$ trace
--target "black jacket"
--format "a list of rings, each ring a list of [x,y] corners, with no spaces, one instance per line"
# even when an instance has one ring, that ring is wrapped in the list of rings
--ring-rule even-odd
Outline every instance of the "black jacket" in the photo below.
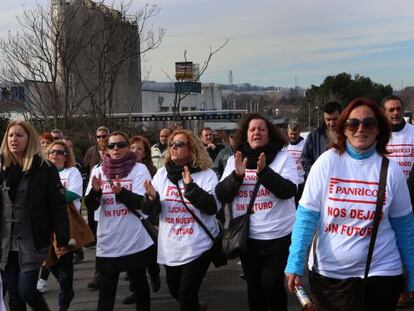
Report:
[[[38,250],[46,247],[50,245],[52,231],[56,233],[57,245],[59,247],[67,246],[69,238],[69,221],[66,206],[63,187],[60,181],[59,174],[55,166],[46,160],[42,160],[40,156],[36,155],[33,160],[31,169],[27,172],[23,173],[23,178],[29,178],[28,188],[26,192],[26,207],[28,208],[35,248]],[[0,184],[2,184],[6,174],[0,174]],[[1,204],[0,208],[4,208]]]
[[[308,175],[312,166],[321,154],[326,151],[327,145],[326,126],[325,128],[324,124],[317,129],[311,132],[306,139],[302,152],[301,157],[302,166],[305,173],[305,179]]]

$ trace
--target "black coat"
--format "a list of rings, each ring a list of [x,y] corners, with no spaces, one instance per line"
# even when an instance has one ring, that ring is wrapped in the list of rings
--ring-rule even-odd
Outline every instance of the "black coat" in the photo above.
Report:
[[[59,248],[67,245],[69,238],[69,221],[66,206],[63,187],[60,181],[59,174],[55,166],[46,160],[42,160],[40,156],[36,155],[31,168],[28,172],[23,173],[23,178],[29,178],[28,188],[26,192],[26,206],[28,210],[31,223],[34,245],[37,250],[44,248],[50,245],[52,231],[56,233],[57,244]],[[5,175],[1,173],[0,184],[2,184]],[[4,207],[0,203],[0,208]]]
[[[325,131],[326,127],[323,125],[311,132],[306,139],[302,152],[301,157],[301,161],[305,175],[306,179],[308,175],[312,166],[320,155],[327,150],[327,144],[328,140]]]

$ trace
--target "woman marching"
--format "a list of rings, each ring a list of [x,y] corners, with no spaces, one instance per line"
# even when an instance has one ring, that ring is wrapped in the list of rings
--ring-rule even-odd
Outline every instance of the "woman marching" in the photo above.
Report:
[[[43,160],[40,151],[38,135],[31,125],[23,121],[13,121],[8,124],[0,149],[1,163],[0,182],[2,186],[2,201],[0,207],[1,249],[0,268],[3,272],[5,289],[9,294],[9,310],[26,310],[26,303],[34,310],[50,310],[41,294],[37,291],[36,286],[39,269],[48,252],[52,230],[56,233],[57,245],[57,252],[62,253],[66,251],[69,238],[69,226],[63,191],[58,172],[55,166]]]
[[[374,101],[362,97],[354,100],[348,105],[339,118],[337,127],[338,143],[319,157],[311,169],[297,212],[286,273],[289,290],[294,291],[295,286],[300,285],[307,251],[316,230],[316,235],[309,260],[309,281],[313,299],[317,310],[394,310],[403,286],[403,265],[407,270],[409,292],[414,290],[414,220],[410,202],[410,198],[404,175],[398,164],[390,160],[387,169],[386,148],[390,135],[390,126],[385,116]],[[363,282],[363,292],[359,290],[351,292],[346,290],[363,278],[368,271],[367,277]],[[367,264],[368,250],[374,238],[372,261]],[[379,224],[375,240],[373,225],[376,213],[378,214]],[[385,201],[377,202],[382,184],[384,184]],[[348,291],[350,299],[343,300]]]
[[[298,175],[294,161],[283,148],[287,141],[283,134],[278,131],[270,121],[258,114],[250,114],[240,123],[236,139],[236,154],[229,158],[221,179],[216,188],[217,198],[223,203],[231,203],[233,218],[245,214],[251,201],[255,202],[250,217],[249,233],[246,253],[240,257],[245,278],[247,283],[249,306],[251,311],[278,310],[287,310],[287,296],[284,285],[284,270],[287,259],[291,233],[295,216],[295,206],[294,197],[297,191]],[[254,189],[257,189],[256,199],[254,195]]]
[[[75,159],[73,153],[62,140],[55,140],[49,147],[47,152],[50,161],[55,165],[59,172],[60,179],[65,191],[64,192],[66,203],[72,203],[78,212],[80,211],[80,199],[83,193],[82,186],[82,177],[79,171],[76,167]],[[49,267],[50,270],[59,282],[60,287],[59,302],[60,311],[64,311],[69,309],[70,303],[74,297],[73,282],[73,251],[69,251],[58,258],[57,263]]]
[[[211,248],[213,243],[195,219],[196,216],[205,226],[212,236],[218,236],[219,228],[215,217],[218,207],[214,194],[214,189],[217,183],[216,173],[210,169],[212,162],[207,152],[193,132],[185,130],[176,130],[171,134],[166,159],[165,167],[160,168],[154,177],[153,182],[146,181],[145,186],[147,193],[148,210],[159,214],[158,263],[165,265],[167,281],[170,293],[179,303],[182,311],[191,311],[206,310],[205,304],[200,305],[198,295],[200,287],[211,261]]]
[[[97,234],[96,261],[96,269],[99,276],[99,297],[97,311],[113,310],[120,271],[128,271],[136,298],[136,310],[150,311],[150,298],[149,287],[146,277],[146,266],[151,260],[154,250],[154,243],[142,224],[129,210],[140,209],[145,191],[143,187],[144,181],[152,179],[145,165],[136,162],[136,155],[130,152],[128,136],[120,130],[110,133],[107,146],[108,154],[104,157],[102,166],[97,167],[90,179],[86,192],[85,204],[87,208],[95,210],[100,206]]]

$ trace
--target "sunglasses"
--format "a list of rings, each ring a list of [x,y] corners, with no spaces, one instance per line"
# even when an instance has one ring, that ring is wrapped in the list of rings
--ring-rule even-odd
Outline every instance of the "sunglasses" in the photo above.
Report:
[[[176,141],[170,141],[168,144],[169,147],[172,147],[181,148],[188,145],[188,143],[187,142],[183,142],[183,141],[178,140]]]
[[[105,139],[109,136],[107,135],[98,135],[97,134],[96,139]]]
[[[66,155],[66,151],[62,150],[52,150],[54,149],[48,151],[49,156],[50,155]]]
[[[124,141],[123,142],[119,142],[111,143],[107,145],[107,148],[111,150],[115,148],[115,146],[119,148],[120,149],[122,149],[130,145],[128,144],[130,143],[128,143]]]
[[[354,118],[348,119],[345,123],[346,130],[347,129],[353,132],[354,132],[358,130],[360,125],[362,124],[362,127],[366,130],[373,130],[377,127],[378,123],[376,119],[374,118],[368,117],[370,118],[365,118],[361,120]]]

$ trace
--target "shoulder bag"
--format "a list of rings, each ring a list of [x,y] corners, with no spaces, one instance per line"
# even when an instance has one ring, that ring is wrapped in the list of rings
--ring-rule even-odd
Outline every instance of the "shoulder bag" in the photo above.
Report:
[[[158,230],[151,224],[149,220],[142,215],[139,211],[135,210],[129,209],[131,213],[133,213],[141,222],[147,232],[152,240],[153,240],[154,244],[157,245],[158,237]]]
[[[388,158],[383,157],[381,167],[380,176],[374,221],[368,252],[365,270],[363,279],[356,277],[349,278],[342,280],[333,280],[316,273],[313,268],[309,275],[309,283],[315,308],[317,311],[329,311],[333,310],[342,311],[360,311],[364,310],[364,288],[369,271],[378,230],[382,209],[384,203],[388,164],[389,162]],[[316,235],[313,242],[314,264],[317,263],[316,252]]]
[[[247,243],[249,232],[250,217],[260,184],[258,181],[255,185],[249,204],[248,208],[245,214],[231,219],[229,223],[228,228],[224,230],[223,241],[223,251],[227,258],[232,259],[239,257],[246,252],[247,248]]]

